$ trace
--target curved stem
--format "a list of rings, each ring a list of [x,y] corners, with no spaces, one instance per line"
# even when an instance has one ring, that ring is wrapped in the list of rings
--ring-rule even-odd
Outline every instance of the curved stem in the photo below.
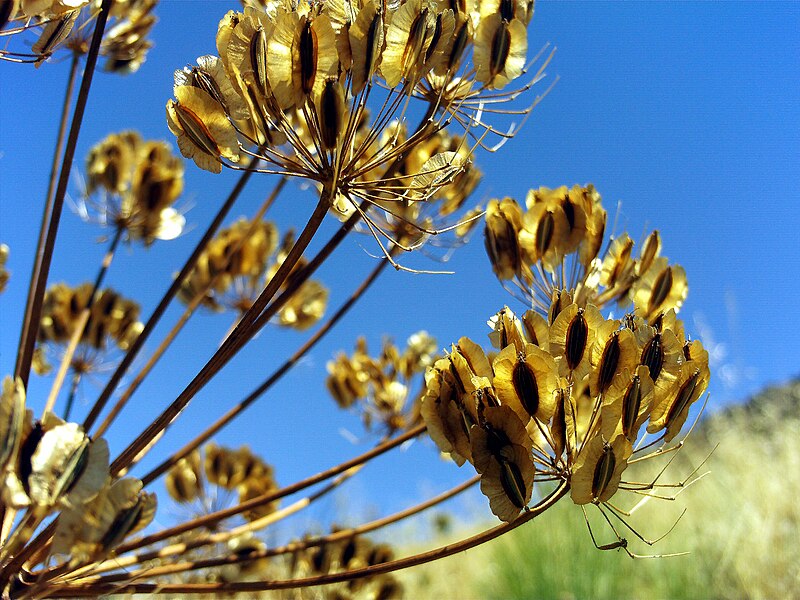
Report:
[[[172,564],[105,576],[86,577],[79,583],[100,583],[123,582],[138,576],[146,576],[153,577],[190,571],[206,568],[212,568],[287,554],[348,539],[356,535],[365,534],[398,522],[420,513],[453,497],[468,489],[480,480],[480,475],[476,476],[424,502],[393,514],[353,528],[345,529],[326,535],[294,542],[285,545],[252,552],[242,556],[235,555],[197,561]],[[101,565],[91,572],[95,573],[122,568],[163,557],[163,550],[158,550],[131,557],[118,558]]]
[[[246,234],[230,249],[220,270],[209,282],[207,286],[191,301],[179,319],[126,389],[114,405],[109,413],[94,433],[95,438],[103,436],[143,381],[154,367],[200,304],[208,290],[212,289],[223,274],[233,256],[238,252],[254,229],[256,224],[271,206],[284,187],[287,180],[284,176],[279,182],[253,217],[250,228]]]
[[[245,313],[237,326],[173,403],[154,420],[113,462],[110,468],[110,473],[113,477],[130,466],[157,436],[163,432],[178,416],[191,400],[219,370],[223,368],[233,357],[255,334],[259,329],[254,322],[287,279],[321,225],[327,213],[329,205],[328,192],[323,190],[314,212],[284,261],[249,310]]]
[[[97,18],[75,107],[64,153],[58,182],[47,222],[47,232],[41,254],[34,269],[35,281],[26,314],[15,371],[15,375],[21,378],[26,388],[30,371],[35,341],[38,331],[45,288],[48,276],[67,187],[79,135],[104,31],[113,0],[104,0]]]
[[[186,532],[201,526],[210,526],[224,519],[261,506],[295,493],[315,484],[319,483],[364,463],[388,451],[421,434],[427,428],[422,424],[394,438],[381,443],[372,449],[352,459],[271,493],[259,496],[237,506],[217,511],[193,520],[130,542],[121,546],[116,550],[120,554],[138,548],[149,545]]]
[[[71,410],[76,396],[78,386],[81,380],[81,376],[80,372],[74,371],[72,377],[70,388],[65,407],[63,420],[68,422],[70,417]]]
[[[268,390],[322,339],[338,322],[370,287],[389,263],[386,259],[381,261],[353,293],[321,327],[277,369],[261,384],[239,403],[230,409],[213,424],[191,441],[143,477],[142,481],[145,486],[165,473],[178,461],[189,454],[221,430],[259,398]]]
[[[170,303],[179,290],[183,280],[195,266],[198,259],[208,243],[214,236],[252,175],[252,171],[246,170],[241,176],[202,237],[187,260],[179,273],[175,278],[144,326],[142,331],[133,343],[117,367],[92,408],[83,424],[84,431],[88,431],[94,424],[121,380],[136,357],[147,339],[154,329]],[[259,159],[253,159],[247,167],[251,168],[256,165]]]
[[[337,583],[355,579],[380,575],[438,560],[470,549],[494,539],[521,526],[549,509],[569,491],[569,484],[564,480],[551,493],[536,505],[511,522],[500,525],[460,541],[411,556],[353,570],[298,579],[208,584],[98,584],[66,586],[52,590],[65,598],[91,594],[132,593],[159,595],[164,594],[216,593],[227,592],[251,592],[316,586]]]

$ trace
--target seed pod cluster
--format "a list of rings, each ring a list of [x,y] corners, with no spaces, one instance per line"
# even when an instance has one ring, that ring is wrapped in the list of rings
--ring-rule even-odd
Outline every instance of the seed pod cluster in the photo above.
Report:
[[[98,15],[99,2],[89,0],[3,0],[0,4],[0,30],[7,29],[3,34],[18,36],[26,32],[34,32],[38,36],[27,52],[4,50],[0,53],[0,59],[26,63],[33,62],[38,67],[63,46],[80,55],[87,53],[89,46],[88,23]],[[135,72],[145,60],[147,51],[154,45],[146,38],[157,20],[152,13],[158,0],[116,0],[112,6],[107,27],[99,52],[106,57],[105,67],[107,71],[127,74]]]
[[[202,306],[218,312],[233,310],[242,313],[248,310],[266,284],[284,261],[294,242],[293,233],[287,232],[279,242],[277,229],[272,222],[259,219],[253,221],[242,218],[220,232],[206,247],[198,259],[195,267],[183,281],[178,296],[186,304],[199,301]],[[299,286],[275,316],[277,325],[303,331],[314,325],[324,314],[327,306],[328,290],[318,280],[308,279]],[[286,290],[293,282],[291,274],[281,289]],[[296,274],[305,264],[302,260],[295,268],[292,275]]]
[[[86,207],[95,209],[98,214],[97,218],[101,223],[123,231],[129,241],[140,240],[148,247],[157,239],[167,240],[177,237],[183,229],[185,219],[173,206],[183,190],[183,179],[184,171],[181,159],[173,155],[169,145],[161,141],[143,141],[135,131],[126,131],[116,134],[111,134],[93,147],[87,157],[87,192]]]
[[[567,480],[575,504],[604,503],[623,485],[623,472],[634,455],[634,445],[645,431],[666,444],[679,435],[692,405],[704,394],[710,379],[708,355],[699,340],[688,340],[676,312],[687,292],[684,272],[659,255],[661,242],[657,231],[648,237],[637,259],[632,254],[633,245],[626,234],[616,238],[602,258],[598,258],[607,215],[593,186],[531,190],[524,212],[512,198],[490,201],[486,215],[486,247],[497,277],[514,285],[534,307],[518,318],[507,306],[489,320],[490,340],[498,353],[490,355],[468,338],[460,338],[446,357],[438,359],[427,371],[421,412],[433,441],[460,466],[469,461],[481,476],[481,487],[494,514],[506,522],[515,519],[531,500],[535,480]],[[621,319],[605,318],[600,311],[613,302],[622,304],[633,298],[634,310]]]
[[[392,547],[384,543],[378,544],[361,535],[352,535],[341,537],[342,532],[334,526],[331,531],[332,536],[340,536],[334,541],[329,541],[295,552],[291,558],[290,571],[294,577],[309,577],[334,573],[378,565],[395,559]],[[340,584],[326,586],[324,594],[326,598],[354,599],[361,598],[378,598],[384,600],[391,600],[404,597],[401,583],[391,574],[357,578]]]
[[[236,450],[209,443],[202,450],[198,450],[179,460],[168,472],[165,481],[167,491],[176,502],[191,506],[212,494],[207,486],[216,486],[219,490],[236,491],[239,503],[245,502],[278,489],[272,467],[251,452],[246,445]],[[242,513],[247,520],[253,521],[273,513],[278,507],[277,500]]]
[[[6,377],[3,382],[0,404],[0,477],[3,483],[0,504],[4,510],[25,511],[27,522],[37,524],[52,516],[58,516],[51,555],[70,555],[70,565],[77,566],[105,556],[126,537],[144,527],[151,521],[155,511],[155,495],[141,493],[141,481],[131,478],[112,481],[109,475],[109,449],[104,439],[91,439],[78,424],[65,422],[48,412],[41,421],[33,421],[32,412],[25,409],[26,393],[21,381]],[[7,542],[13,546],[14,536]]]
[[[79,343],[96,350],[106,350],[110,341],[119,349],[126,350],[139,334],[143,326],[139,319],[140,308],[136,302],[125,298],[110,288],[97,291],[91,306],[89,318]],[[80,315],[88,305],[93,287],[89,282],[73,288],[64,283],[57,283],[48,288],[45,294],[38,337],[40,344],[64,344],[69,342],[78,324]]]
[[[543,312],[550,310],[552,295],[566,289],[575,301],[582,305],[590,303],[601,309],[614,302],[623,308],[633,301],[635,313],[652,323],[672,309],[679,310],[689,291],[685,272],[680,265],[670,265],[665,257],[660,256],[661,240],[658,231],[653,231],[646,239],[637,257],[634,251],[634,242],[625,234],[613,239],[604,253],[600,254],[607,216],[602,206],[600,196],[592,185],[576,187],[541,188],[528,192],[525,211],[514,199],[491,200],[487,208],[485,234],[486,249],[496,275],[510,291]]]
[[[355,351],[351,356],[341,353],[327,365],[329,375],[326,384],[329,392],[341,408],[349,408],[357,404],[365,426],[369,431],[377,423],[390,432],[404,429],[419,422],[419,396],[412,394],[413,379],[432,364],[436,350],[436,341],[422,330],[412,335],[402,351],[390,340],[385,340],[381,354],[376,357],[370,356],[365,339],[359,337]]]

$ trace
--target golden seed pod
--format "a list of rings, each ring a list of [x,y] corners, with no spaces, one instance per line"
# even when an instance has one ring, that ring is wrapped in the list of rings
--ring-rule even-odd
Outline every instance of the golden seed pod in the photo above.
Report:
[[[104,36],[100,52],[107,58],[104,67],[106,71],[128,74],[138,71],[145,60],[147,52],[154,45],[146,38],[158,20],[152,13],[158,0],[140,0],[122,13],[117,6],[119,20]]]
[[[421,413],[426,424],[428,433],[443,454],[448,454],[460,467],[466,461],[472,461],[472,457],[469,434],[469,429],[475,422],[472,414],[463,409],[460,390],[452,371],[449,359],[445,358],[436,361],[425,374],[426,392],[422,400]]]
[[[527,50],[527,30],[525,24],[517,18],[510,21],[505,20],[500,13],[494,13],[481,19],[475,34],[474,50],[473,57],[477,71],[476,79],[490,89],[501,89],[522,74],[524,70]]]
[[[651,266],[639,281],[635,283],[631,290],[636,314],[651,322],[660,315],[672,309],[679,310],[688,293],[688,287],[686,275],[684,269],[678,265],[669,265],[666,257],[658,257],[653,261]]]
[[[509,522],[516,518],[531,499],[535,472],[535,468],[532,456],[532,443],[523,423],[512,409],[506,406],[484,408],[482,422],[470,429],[471,449],[476,469],[481,475],[481,492],[489,498],[491,511],[503,521]]]
[[[328,289],[316,280],[308,280],[293,294],[280,310],[278,314],[278,323],[283,326],[290,327],[299,331],[303,331],[311,327],[321,319],[326,310],[329,293]]]
[[[92,501],[82,506],[63,511],[58,520],[53,543],[53,554],[70,556],[70,565],[75,566],[103,558],[127,537],[147,526],[154,518],[156,507],[156,495],[142,492],[142,483],[138,479],[126,478],[112,482],[109,478],[103,488]]]
[[[288,109],[294,106],[301,107],[308,97],[317,97],[321,94],[327,80],[338,75],[338,55],[336,45],[336,35],[330,20],[326,14],[314,16],[310,14],[302,15],[295,11],[289,11],[279,14],[276,20],[274,33],[269,37],[267,53],[267,68],[268,76],[274,95],[281,109]]]
[[[487,207],[485,219],[485,247],[496,276],[501,280],[510,280],[521,273],[523,269],[522,254],[518,239],[518,235],[522,228],[522,212],[518,204],[512,198],[505,198],[501,200],[491,200]]]
[[[433,40],[436,20],[432,7],[423,0],[408,0],[393,14],[386,32],[386,46],[382,54],[380,69],[382,76],[390,88],[394,88],[404,79],[413,86],[429,69],[424,69],[424,62],[427,50]]]
[[[142,328],[142,324],[138,320],[140,310],[138,304],[121,296],[108,288],[97,292],[91,307],[89,319],[82,335],[81,342],[99,350],[105,349],[110,338],[120,349],[125,350],[135,340]],[[71,339],[81,314],[86,307],[91,295],[92,285],[87,282],[73,289],[61,282],[50,287],[45,294],[39,332],[39,341],[43,343],[66,343]]]
[[[604,440],[601,435],[594,435],[584,446],[577,458],[573,467],[570,480],[571,490],[571,497],[574,503],[579,505],[598,502],[606,502],[615,494],[618,489],[623,471],[627,468],[628,461],[633,451],[631,443],[624,435],[620,435],[610,442]]]
[[[174,500],[180,503],[189,503],[202,494],[203,483],[202,472],[200,466],[200,453],[196,451],[181,459],[169,470],[165,478],[165,486],[167,491]]]
[[[111,194],[123,194],[130,184],[138,148],[142,142],[141,138],[136,131],[125,131],[117,134],[111,134],[90,149],[86,163],[87,185],[87,193],[91,194],[98,188],[102,187]]]
[[[177,142],[182,155],[188,158],[192,158],[199,168],[216,173],[221,172],[223,158],[235,163],[239,161],[239,143],[235,129],[228,119],[223,106],[202,89],[185,85],[176,85],[174,91],[177,100],[167,100],[167,119],[170,130],[177,138]]]
[[[239,503],[243,503],[263,495],[277,491],[279,487],[275,481],[271,471],[258,475],[249,477],[237,486]],[[279,500],[276,500],[247,511],[243,513],[244,518],[249,521],[253,521],[269,515],[275,512],[279,507]]]
[[[576,304],[572,304],[559,313],[552,325],[550,331],[550,352],[558,361],[561,375],[571,374],[575,381],[581,380],[591,370],[591,350],[595,340],[598,329],[603,324],[604,320],[595,306],[590,304],[583,309]]]
[[[559,385],[558,368],[553,357],[533,344],[526,344],[522,350],[518,350],[514,344],[508,346],[498,354],[493,363],[494,377],[492,382],[498,398],[502,404],[511,408],[526,426],[533,417],[544,423],[548,423],[555,411],[555,391]]]

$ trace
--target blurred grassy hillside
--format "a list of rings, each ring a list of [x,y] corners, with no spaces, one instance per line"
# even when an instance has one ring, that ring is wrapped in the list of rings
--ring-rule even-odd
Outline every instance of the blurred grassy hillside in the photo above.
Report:
[[[617,526],[635,554],[690,553],[683,556],[634,560],[621,551],[599,551],[592,544],[582,512],[567,499],[537,519],[490,544],[406,574],[407,597],[416,598],[580,599],[593,598],[800,598],[800,379],[788,385],[765,390],[745,404],[720,411],[702,421],[669,468],[662,482],[677,482],[689,475],[718,446],[697,473],[711,473],[679,494],[674,502],[652,499],[633,514],[629,521],[643,536],[653,539],[667,532],[686,508],[686,513],[667,537],[651,548]],[[616,538],[593,506],[587,508],[599,544],[613,542]],[[636,503],[635,496],[622,494],[614,497],[615,504],[626,511]],[[662,489],[659,493],[672,496],[677,489]]]

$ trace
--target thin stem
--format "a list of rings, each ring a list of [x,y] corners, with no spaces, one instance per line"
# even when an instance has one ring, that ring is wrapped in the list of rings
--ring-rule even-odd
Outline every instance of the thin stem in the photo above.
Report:
[[[104,31],[113,0],[104,0],[97,18],[75,107],[64,153],[58,182],[48,217],[44,216],[43,223],[47,220],[47,231],[40,256],[37,250],[37,264],[34,268],[35,281],[26,312],[15,371],[15,375],[21,378],[25,387],[27,387],[35,342],[38,331],[44,294],[67,187],[79,135]]]
[[[286,184],[286,178],[282,178],[253,217],[251,226],[247,233],[229,251],[223,266],[217,274],[210,280],[208,284],[189,304],[179,319],[151,356],[148,361],[117,401],[109,413],[94,433],[95,437],[102,437],[141,384],[160,359],[164,353],[203,300],[206,292],[214,287],[223,274],[232,257],[238,252],[254,229],[256,224],[269,209]]]
[[[217,511],[193,520],[130,542],[122,545],[116,550],[119,554],[143,547],[203,526],[209,526],[235,515],[264,505],[336,476],[352,468],[362,464],[388,451],[421,434],[427,428],[422,424],[396,437],[381,443],[370,450],[354,458],[272,493],[262,495],[234,507]]]
[[[61,156],[67,128],[68,119],[80,55],[74,51],[70,66],[57,136],[55,149],[52,161],[45,205],[42,216],[34,263],[31,274],[26,303],[26,308],[18,346],[16,370],[20,367],[19,361],[22,355],[22,349],[32,323],[31,316],[35,291],[44,251],[44,243],[52,210],[53,194],[57,179],[59,160]]]
[[[328,192],[323,190],[314,212],[284,261],[252,306],[243,316],[241,320],[231,334],[170,406],[164,411],[114,460],[110,468],[110,474],[114,476],[131,465],[148,445],[172,423],[191,400],[218,371],[225,366],[242,347],[252,338],[259,329],[254,322],[287,279],[321,225],[327,213],[329,205]]]
[[[71,364],[76,349],[81,340],[91,315],[92,308],[98,292],[112,261],[123,232],[122,228],[117,228],[107,251],[102,261],[101,266],[95,280],[86,305],[78,316],[75,329],[63,357],[44,409],[44,413],[51,411],[60,392],[67,370]],[[68,402],[65,418],[66,420],[71,408],[71,402]]]
[[[77,371],[74,371],[72,377],[71,385],[70,388],[66,403],[63,419],[68,422],[75,397],[76,397],[77,389],[81,379],[81,373]]]
[[[330,534],[293,542],[280,546],[252,552],[245,555],[236,555],[204,560],[165,565],[131,572],[119,573],[101,577],[87,577],[79,583],[107,583],[131,580],[137,576],[147,576],[152,577],[207,568],[211,568],[293,553],[310,548],[329,544],[374,531],[416,515],[453,497],[472,487],[480,478],[479,474],[470,479],[426,501],[390,515],[352,528],[340,530]],[[164,557],[163,550],[156,550],[133,557],[118,558],[102,564],[91,571],[95,574],[125,567]]]
[[[238,404],[230,409],[213,424],[182,448],[142,478],[144,485],[148,484],[165,473],[178,461],[189,454],[221,430],[265,393],[324,337],[352,307],[369,288],[390,262],[382,259],[369,275],[353,293],[326,322],[318,330],[260,385]]]
[[[246,170],[239,179],[208,228],[179,273],[175,278],[137,337],[125,355],[101,393],[83,424],[84,431],[88,431],[94,424],[121,380],[180,288],[183,280],[195,266],[198,259],[208,243],[215,234],[252,175],[252,171]],[[253,159],[247,167],[251,168],[256,165],[259,159]]]
[[[376,576],[438,560],[470,549],[487,542],[515,529],[540,515],[550,508],[568,492],[569,484],[563,480],[548,496],[510,523],[505,523],[454,543],[408,557],[353,570],[298,579],[207,584],[121,584],[116,583],[64,586],[51,591],[63,597],[71,597],[94,594],[118,594],[133,593],[159,595],[164,594],[216,593],[223,592],[249,592],[317,586],[342,582],[367,577]]]

